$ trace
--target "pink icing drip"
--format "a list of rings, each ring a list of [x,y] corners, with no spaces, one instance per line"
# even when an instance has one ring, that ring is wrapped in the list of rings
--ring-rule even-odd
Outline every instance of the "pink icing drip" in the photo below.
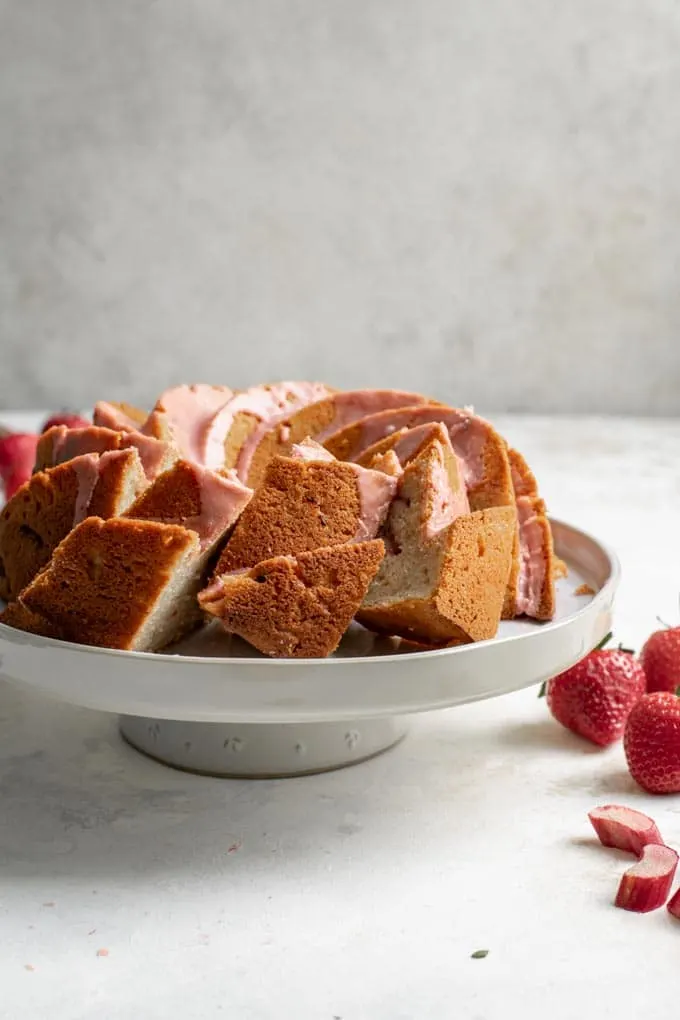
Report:
[[[73,527],[74,527],[84,519],[99,477],[98,454],[90,453],[70,460],[70,465],[76,475],[78,486],[74,509]]]
[[[260,420],[260,424],[254,429],[244,442],[238,455],[237,470],[240,479],[247,479],[254,452],[262,438],[272,427],[308,405],[318,402],[330,394],[327,388],[324,384],[299,381],[289,381],[272,385],[268,388],[256,387],[236,396],[224,411],[231,411],[231,421],[238,412],[251,414]],[[288,441],[282,435],[282,441]]]
[[[164,392],[159,399],[152,414],[159,412],[166,413],[175,442],[182,456],[195,463],[208,466],[210,461],[216,467],[221,467],[224,460],[223,451],[215,464],[216,450],[219,446],[218,438],[214,435],[214,423],[219,411],[233,398],[233,391],[228,387],[203,384],[177,386]]]
[[[520,551],[520,567],[517,585],[516,610],[518,615],[534,616],[539,608],[545,579],[546,567],[544,540],[544,534],[534,509],[534,502],[531,497],[522,496],[517,499]]]
[[[322,446],[307,436],[301,443],[293,445],[289,455],[293,459],[311,462],[329,462],[337,460],[334,456]]]
[[[452,523],[456,518],[470,512],[469,504],[466,491],[462,485],[456,489],[452,487],[442,454],[431,468],[431,482],[435,490],[435,496],[430,514],[425,527],[426,539],[431,540],[442,530]]]
[[[367,541],[375,538],[381,526],[385,520],[396,491],[398,479],[392,476],[356,465],[351,465],[355,472],[360,500],[360,519],[354,541]]]
[[[208,548],[230,527],[235,523],[254,493],[238,480],[220,475],[209,469],[194,465],[201,492],[201,507],[200,514],[182,521],[183,526],[195,531],[199,538],[202,551]]]

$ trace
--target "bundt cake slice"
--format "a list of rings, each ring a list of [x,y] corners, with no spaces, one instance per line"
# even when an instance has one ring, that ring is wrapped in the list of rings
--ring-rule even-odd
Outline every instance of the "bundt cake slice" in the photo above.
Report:
[[[268,465],[264,481],[242,514],[220,558],[217,569],[218,574],[250,566],[275,555],[294,555],[317,548],[373,539],[384,521],[396,488],[396,479],[383,473],[331,460],[308,461],[289,457],[275,457]]]
[[[233,526],[252,497],[252,492],[235,478],[227,476],[184,460],[178,460],[168,471],[158,477],[127,510],[124,516],[128,518],[150,520],[178,524],[195,532],[198,536],[202,552],[211,551],[218,545]]]
[[[517,499],[519,551],[518,568],[513,578],[514,584],[512,606],[512,615],[526,615],[538,620],[548,620],[553,618],[556,606],[555,579],[566,571],[565,565],[555,556],[552,532],[544,501],[539,496],[536,479],[523,456],[511,448],[508,452],[512,471],[513,483]]]
[[[147,483],[136,449],[99,454],[89,453],[55,467],[35,474],[17,492],[0,513],[0,597],[8,601],[15,599],[23,589],[48,562],[55,548],[87,514],[97,513],[101,517],[115,516],[123,512],[137,497]]]
[[[219,619],[227,631],[240,636],[268,656],[304,658],[326,657],[334,651],[356,612],[383,558],[383,542],[374,540],[367,542],[341,545],[300,553],[296,556],[276,556],[258,564],[251,569],[220,576],[199,595],[199,602],[205,612]]]
[[[45,620],[63,639],[87,645],[142,651],[156,651],[177,640],[200,622],[197,594],[201,586],[201,576],[197,569],[199,558],[199,540],[195,533],[179,526],[156,522],[114,518],[106,521],[90,516],[76,527],[56,548],[49,564],[21,594],[21,604],[32,614],[31,621]]]
[[[179,455],[173,445],[135,431],[116,431],[106,427],[94,425],[81,428],[70,429],[65,426],[54,426],[41,436],[37,448],[35,471],[40,471],[70,460],[80,455],[127,449],[136,449],[148,479],[152,480],[172,465]]]
[[[425,644],[464,643],[491,638],[497,631],[510,569],[515,522],[514,507],[497,507],[471,513],[467,512],[464,487],[458,472],[458,461],[441,441],[434,439],[404,468],[385,528],[386,555],[357,616],[358,620],[370,629],[400,636]]]
[[[287,455],[294,443],[298,443],[308,437],[323,442],[326,437],[357,420],[386,409],[432,403],[432,401],[416,393],[392,390],[362,390],[339,392],[311,404],[284,418],[258,438],[258,443],[251,453],[246,481],[254,489],[262,482],[268,462],[276,455]]]

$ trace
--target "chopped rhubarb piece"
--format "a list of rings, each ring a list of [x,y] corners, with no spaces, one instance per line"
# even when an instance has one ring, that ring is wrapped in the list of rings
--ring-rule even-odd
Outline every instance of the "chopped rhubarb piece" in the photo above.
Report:
[[[667,906],[668,911],[675,917],[680,919],[680,887],[671,898],[668,903]]]
[[[631,911],[643,913],[657,909],[663,905],[668,897],[677,866],[678,856],[674,850],[663,845],[649,844],[643,848],[641,859],[625,872],[620,883],[615,901],[615,906]]]
[[[651,844],[663,845],[664,841],[653,819],[639,811],[618,805],[606,805],[590,811],[588,816],[601,843],[605,846],[633,853],[640,857],[645,846]]]

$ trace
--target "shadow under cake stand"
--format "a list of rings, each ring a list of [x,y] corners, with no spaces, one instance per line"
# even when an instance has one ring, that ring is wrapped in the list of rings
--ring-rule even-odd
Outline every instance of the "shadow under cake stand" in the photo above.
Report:
[[[502,622],[497,638],[476,644],[426,652],[400,652],[398,639],[378,637],[354,624],[332,657],[312,660],[274,660],[261,656],[240,640],[224,634],[218,625],[211,625],[162,655],[94,648],[35,636],[0,625],[0,673],[7,680],[79,706],[120,714],[120,732],[132,746],[166,765],[215,776],[248,777],[294,776],[355,764],[390,748],[405,735],[411,714],[487,699],[542,682],[578,661],[603,638],[610,628],[612,606],[620,572],[616,557],[595,539],[569,525],[551,521],[557,554],[568,564],[568,576],[557,581],[557,613],[547,625],[524,620]],[[586,584],[592,593],[576,593]]]

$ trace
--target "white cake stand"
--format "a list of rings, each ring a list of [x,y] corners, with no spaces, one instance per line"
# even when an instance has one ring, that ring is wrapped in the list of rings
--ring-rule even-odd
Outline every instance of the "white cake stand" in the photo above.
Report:
[[[410,714],[491,698],[544,681],[579,660],[607,634],[620,570],[615,556],[593,538],[564,523],[552,521],[557,554],[568,563],[569,575],[558,582],[556,620],[544,625],[519,620],[502,624],[496,639],[462,647],[425,652],[400,652],[397,639],[377,637],[354,625],[333,657],[323,660],[270,660],[213,625],[174,648],[172,654],[134,653],[88,647],[34,636],[0,625],[0,673],[8,680],[73,704],[119,714],[121,733],[132,746],[168,765],[210,775],[247,777],[290,776],[332,769],[362,761],[396,744],[405,734]],[[585,583],[594,593],[576,594]]]

